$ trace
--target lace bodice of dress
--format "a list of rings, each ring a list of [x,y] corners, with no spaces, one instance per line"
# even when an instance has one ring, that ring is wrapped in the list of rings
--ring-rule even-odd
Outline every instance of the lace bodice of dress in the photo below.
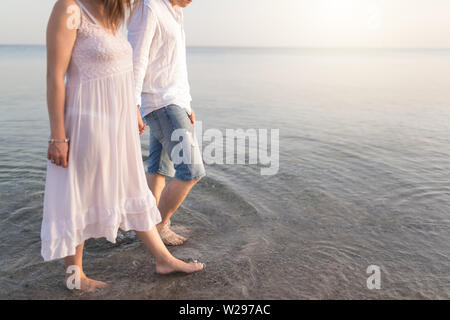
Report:
[[[86,81],[98,79],[133,70],[132,63],[132,47],[120,30],[114,33],[91,21],[81,7],[81,19],[77,34],[77,38],[73,49],[72,56],[68,72],[68,85],[72,85]]]

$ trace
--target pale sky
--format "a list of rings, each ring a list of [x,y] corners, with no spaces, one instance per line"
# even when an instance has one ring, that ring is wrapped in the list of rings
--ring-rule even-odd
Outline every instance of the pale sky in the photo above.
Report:
[[[189,46],[246,46],[333,47],[421,47],[450,48],[450,0],[195,0],[185,11],[186,31]],[[45,40],[45,29],[48,17],[55,0],[0,0],[0,44],[43,44]]]

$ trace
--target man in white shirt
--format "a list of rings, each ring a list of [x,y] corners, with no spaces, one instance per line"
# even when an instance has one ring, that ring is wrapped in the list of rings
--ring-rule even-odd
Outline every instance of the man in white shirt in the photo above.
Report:
[[[137,5],[131,18],[128,28],[128,38],[133,48],[136,95],[137,104],[140,108],[142,116],[150,127],[150,152],[147,179],[149,186],[155,197],[163,220],[158,227],[162,240],[168,245],[182,245],[187,239],[173,232],[170,228],[170,218],[180,206],[194,185],[205,175],[205,171],[200,151],[194,136],[195,113],[191,108],[191,100],[186,61],[186,47],[182,9],[189,5],[193,0],[140,0]],[[165,183],[166,176],[172,177],[169,183]]]

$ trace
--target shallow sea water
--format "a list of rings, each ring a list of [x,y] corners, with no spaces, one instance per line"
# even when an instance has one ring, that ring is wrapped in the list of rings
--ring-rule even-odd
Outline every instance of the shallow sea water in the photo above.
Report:
[[[194,107],[204,129],[280,129],[280,156],[278,173],[273,176],[260,176],[261,165],[207,165],[208,177],[200,182],[174,217],[173,224],[190,239],[186,246],[169,249],[178,257],[199,259],[207,263],[206,271],[193,275],[157,276],[154,272],[154,261],[132,233],[121,233],[115,245],[103,240],[88,240],[85,252],[85,268],[88,275],[112,283],[108,289],[91,295],[73,293],[65,289],[62,282],[64,270],[61,260],[45,264],[40,256],[40,228],[45,177],[45,161],[48,126],[45,98],[45,48],[30,46],[0,46],[0,298],[89,299],[358,299],[404,298],[409,299],[448,299],[450,295],[450,107],[450,51],[440,50],[331,50],[190,48],[188,55]],[[370,291],[366,285],[368,265],[378,265],[381,269],[381,289]],[[142,138],[144,161],[148,152],[148,131]]]

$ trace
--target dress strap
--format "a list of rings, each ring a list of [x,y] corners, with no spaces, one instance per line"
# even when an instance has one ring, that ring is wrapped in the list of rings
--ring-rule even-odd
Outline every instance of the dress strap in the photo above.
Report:
[[[81,8],[88,16],[96,25],[99,25],[97,21],[94,17],[87,9],[80,0],[75,0],[79,5]]]

